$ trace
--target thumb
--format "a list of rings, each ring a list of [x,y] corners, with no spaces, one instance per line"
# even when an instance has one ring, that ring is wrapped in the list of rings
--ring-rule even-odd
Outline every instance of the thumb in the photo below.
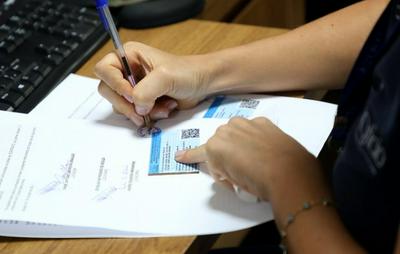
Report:
[[[150,112],[154,105],[156,100],[160,97],[167,94],[170,89],[171,85],[169,78],[164,75],[159,71],[156,70],[151,72],[140,81],[134,88],[132,94],[132,98],[135,105],[136,112],[140,115],[146,115]]]

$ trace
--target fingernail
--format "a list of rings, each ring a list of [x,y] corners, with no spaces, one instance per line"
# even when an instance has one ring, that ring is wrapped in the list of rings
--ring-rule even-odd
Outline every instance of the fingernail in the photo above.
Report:
[[[175,155],[175,160],[180,161],[182,158],[183,160],[183,157],[186,151],[184,150],[180,150],[176,152]]]
[[[166,105],[168,109],[172,111],[173,110],[178,106],[177,102],[174,100],[172,100],[166,103],[168,104]]]
[[[136,106],[136,112],[141,115],[146,115],[148,112],[147,108],[139,106]]]

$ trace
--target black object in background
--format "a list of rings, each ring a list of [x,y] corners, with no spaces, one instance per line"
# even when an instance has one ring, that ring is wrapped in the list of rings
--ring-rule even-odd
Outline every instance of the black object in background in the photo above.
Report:
[[[128,28],[148,28],[170,24],[188,19],[200,13],[203,9],[205,4],[205,0],[150,0],[141,2],[122,7],[119,13],[118,18],[120,26]]]
[[[269,221],[262,224],[251,228],[247,236],[243,240],[239,247],[227,248],[211,250],[208,254],[241,254],[245,253],[258,254],[283,254],[282,250],[279,246],[281,241],[281,237],[274,221]]]
[[[360,1],[354,0],[306,0],[306,21],[308,22],[316,19],[335,11]]]
[[[18,0],[14,1],[0,1],[0,110],[13,111],[27,113],[37,105],[48,93],[70,73],[78,69],[108,38],[105,30],[99,19],[95,8],[88,5],[89,1],[75,0]]]

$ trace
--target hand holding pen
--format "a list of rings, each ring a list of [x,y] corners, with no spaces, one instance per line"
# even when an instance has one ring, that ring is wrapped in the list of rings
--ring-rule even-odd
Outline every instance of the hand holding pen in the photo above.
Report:
[[[111,38],[122,66],[124,73],[125,78],[128,80],[132,87],[136,86],[136,82],[130,65],[125,51],[111,14],[108,7],[108,0],[96,0],[96,6],[99,13],[100,18]],[[143,118],[146,128],[150,132],[152,127],[151,122],[149,115],[144,115]],[[132,103],[131,97],[125,96],[126,99]]]
[[[146,123],[142,116],[147,115],[154,121],[169,118],[172,112],[178,108],[183,109],[192,108],[209,95],[214,92],[209,89],[209,82],[212,78],[212,68],[216,59],[207,55],[185,56],[180,56],[168,53],[138,42],[127,42],[122,49],[121,43],[115,47],[125,51],[108,54],[97,63],[95,69],[95,73],[101,81],[98,89],[100,94],[112,104],[115,111],[124,115],[139,127]],[[138,84],[133,90],[131,85],[135,82],[128,81],[128,79],[134,80],[133,76],[125,74],[133,72],[126,68],[131,66],[135,69],[136,75],[142,77],[140,81],[136,80]],[[97,4],[102,13],[107,1],[103,0],[98,0]],[[118,55],[125,56],[127,67],[125,67],[122,58]],[[111,33],[107,22],[105,28]],[[117,35],[116,28],[113,33]]]

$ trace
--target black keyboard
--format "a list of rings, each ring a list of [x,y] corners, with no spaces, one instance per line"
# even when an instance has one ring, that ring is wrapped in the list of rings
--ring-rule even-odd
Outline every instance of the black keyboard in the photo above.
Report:
[[[79,68],[107,39],[107,35],[99,19],[95,8],[83,0],[0,0],[0,110],[27,113],[37,105],[45,96],[69,74]]]

